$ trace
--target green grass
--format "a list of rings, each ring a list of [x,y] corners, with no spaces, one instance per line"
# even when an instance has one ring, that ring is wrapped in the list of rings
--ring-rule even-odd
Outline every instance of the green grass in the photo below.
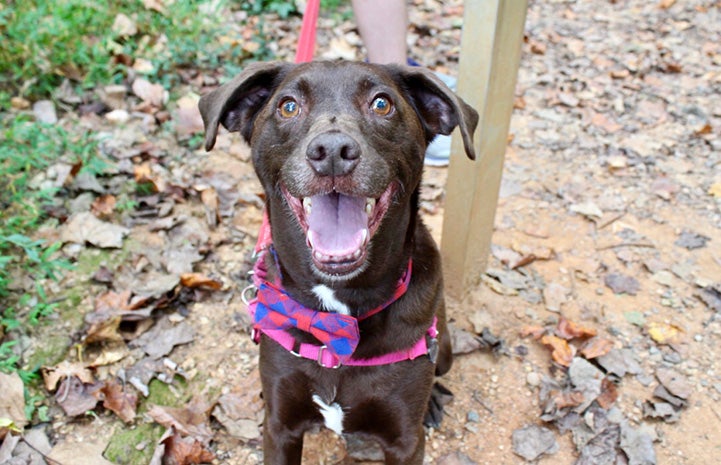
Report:
[[[233,34],[230,23],[225,23],[229,9],[243,7],[252,12],[269,11],[287,15],[295,10],[293,1],[261,0],[243,2],[217,1],[177,0],[162,11],[146,8],[141,0],[101,0],[90,2],[83,0],[11,0],[0,7],[0,33],[3,39],[0,56],[0,104],[7,108],[10,96],[19,95],[32,99],[48,97],[64,79],[68,79],[82,90],[105,84],[122,82],[129,72],[128,68],[141,59],[150,63],[153,68],[142,72],[156,78],[168,88],[180,80],[177,71],[182,68],[217,69],[227,60],[240,60],[250,57],[236,42],[220,40]],[[135,33],[125,34],[118,28],[112,28],[119,14],[129,18],[135,26]]]
[[[23,361],[14,350],[19,336],[27,333],[45,317],[54,312],[56,305],[46,293],[47,280],[57,280],[64,271],[71,268],[71,263],[58,254],[61,243],[50,243],[33,237],[36,230],[48,217],[46,208],[57,193],[57,188],[39,186],[34,179],[58,161],[81,166],[80,171],[89,170],[95,173],[105,168],[105,163],[97,154],[97,145],[87,133],[71,134],[61,127],[41,124],[21,115],[12,117],[5,115],[0,121],[0,167],[0,209],[2,216],[0,223],[0,370],[4,372],[17,372],[27,385],[38,378],[37,367],[23,367]],[[27,414],[43,412],[34,408],[39,398],[27,393]],[[29,281],[33,286],[20,285]]]

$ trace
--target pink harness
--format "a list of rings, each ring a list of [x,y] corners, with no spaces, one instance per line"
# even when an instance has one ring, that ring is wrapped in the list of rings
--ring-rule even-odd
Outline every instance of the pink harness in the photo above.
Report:
[[[387,354],[367,359],[360,359],[352,357],[345,357],[343,361],[325,345],[320,345],[305,343],[300,343],[288,332],[284,329],[273,329],[265,328],[258,324],[255,314],[259,304],[258,296],[248,301],[248,310],[255,323],[253,329],[253,339],[257,344],[260,339],[260,334],[264,334],[295,356],[316,361],[319,365],[325,368],[337,368],[342,365],[351,366],[372,366],[385,365],[414,359],[424,355],[429,355],[431,361],[435,363],[438,350],[437,337],[437,320],[436,316],[427,331],[428,341],[425,335],[410,348]],[[259,289],[263,286],[264,292],[268,291],[282,293],[285,299],[290,299],[285,293],[279,281],[272,283],[267,280],[267,271],[264,265],[264,255],[271,250],[271,239],[269,221],[265,215],[256,247],[258,257],[254,267],[253,282],[252,288]],[[342,318],[356,320],[352,322],[357,326],[357,322],[371,317],[389,306],[404,294],[410,281],[411,273],[411,261],[408,268],[399,282],[392,298],[384,304],[373,309],[357,319],[346,315]],[[293,322],[293,327],[309,332],[307,328],[298,328],[298,324],[290,318],[284,318],[283,323]],[[324,312],[313,311],[321,316],[328,315]]]

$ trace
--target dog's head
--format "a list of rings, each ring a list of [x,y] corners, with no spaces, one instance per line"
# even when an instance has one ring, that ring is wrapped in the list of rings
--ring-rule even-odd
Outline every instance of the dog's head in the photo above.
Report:
[[[404,239],[414,213],[411,200],[420,183],[425,149],[437,134],[450,134],[457,125],[460,129],[466,153],[472,160],[475,156],[471,137],[479,119],[477,113],[452,92],[430,71],[420,68],[347,62],[313,62],[297,65],[286,63],[260,63],[251,65],[233,80],[201,98],[199,105],[206,129],[205,149],[213,149],[219,124],[231,131],[238,131],[251,146],[254,166],[266,192],[273,230],[286,229],[282,239],[273,234],[276,246],[308,263],[316,274],[333,279],[351,278],[366,268],[370,249],[384,247],[375,253],[379,262],[390,241],[375,238],[387,234]]]

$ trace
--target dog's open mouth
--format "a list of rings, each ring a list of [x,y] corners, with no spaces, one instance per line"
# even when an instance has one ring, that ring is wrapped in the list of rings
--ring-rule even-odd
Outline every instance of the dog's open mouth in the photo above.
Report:
[[[390,205],[394,189],[392,183],[379,198],[353,196],[334,192],[299,198],[294,197],[284,187],[282,190],[285,198],[298,220],[306,235],[306,241],[311,253],[314,264],[320,271],[333,275],[346,275],[360,268],[364,263],[367,253],[367,246],[378,228]]]

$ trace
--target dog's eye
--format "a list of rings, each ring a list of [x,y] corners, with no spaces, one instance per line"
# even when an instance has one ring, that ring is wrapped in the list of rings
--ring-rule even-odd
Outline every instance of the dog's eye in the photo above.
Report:
[[[300,106],[297,101],[291,98],[287,98],[282,100],[279,106],[279,110],[280,115],[284,118],[292,118],[296,116],[300,113]]]
[[[392,109],[392,105],[389,99],[382,96],[377,96],[372,102],[370,106],[371,110],[378,115],[382,116],[386,116],[390,113]]]

